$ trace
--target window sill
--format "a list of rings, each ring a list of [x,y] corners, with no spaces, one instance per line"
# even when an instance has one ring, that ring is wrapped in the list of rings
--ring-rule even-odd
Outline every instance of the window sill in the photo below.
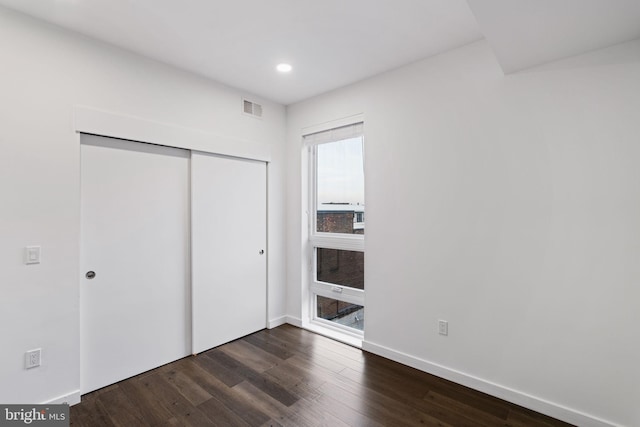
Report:
[[[346,344],[358,348],[362,348],[363,337],[326,326],[317,322],[310,321],[312,322],[303,322],[302,328]]]

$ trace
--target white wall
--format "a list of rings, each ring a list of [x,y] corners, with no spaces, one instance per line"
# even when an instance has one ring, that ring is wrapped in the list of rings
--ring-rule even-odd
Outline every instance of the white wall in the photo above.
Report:
[[[56,28],[0,7],[0,237],[0,403],[39,403],[61,398],[74,399],[79,388],[79,183],[80,175],[79,138],[73,130],[72,114],[75,104],[196,129],[224,137],[264,144],[270,146],[272,162],[269,167],[269,317],[276,320],[284,314],[284,162],[285,112],[282,106],[251,97],[264,105],[264,118],[260,120],[241,114],[241,92],[199,77]],[[42,264],[27,266],[23,264],[23,246],[42,245]],[[42,347],[42,367],[24,370],[24,351]]]
[[[306,205],[300,129],[362,112],[365,116],[366,206],[366,348],[581,425],[639,425],[640,293],[640,41],[504,77],[487,43],[482,41],[289,107],[288,111],[288,312],[294,322],[303,315],[300,308],[307,268],[301,256],[307,222],[300,222]],[[449,337],[437,335],[437,319],[449,320]]]

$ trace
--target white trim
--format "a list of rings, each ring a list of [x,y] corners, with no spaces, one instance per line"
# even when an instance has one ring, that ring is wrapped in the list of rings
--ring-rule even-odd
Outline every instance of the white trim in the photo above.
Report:
[[[312,246],[327,249],[336,249],[350,251],[364,252],[365,248],[365,244],[364,235],[353,235],[334,233],[320,233],[309,236],[309,240]]]
[[[286,323],[299,328],[302,328],[302,321],[300,318],[292,316],[287,315],[286,318]]]
[[[331,335],[332,338],[340,340],[354,346],[361,348],[364,336],[364,332],[346,325],[343,325],[336,322],[318,317],[316,312],[315,318],[309,322],[308,326],[314,327],[315,326],[322,329],[327,329],[338,334],[335,338]],[[340,336],[344,334],[344,338]],[[353,338],[357,341],[352,341]]]
[[[308,195],[309,199],[307,202],[310,215],[309,229],[307,237],[310,239],[317,234],[317,165],[317,147],[310,145],[308,171],[310,175],[309,182],[310,186]],[[311,248],[312,252],[313,248]]]
[[[309,199],[308,204],[312,217],[309,222],[308,237],[317,241],[324,241],[329,242],[331,238],[338,238],[357,239],[362,240],[362,245],[361,249],[354,249],[364,251],[364,234],[352,235],[354,234],[319,232],[317,230],[317,216],[318,211],[317,190],[318,185],[317,168],[317,150],[319,144],[315,143],[308,144],[309,156],[308,170],[309,176],[309,182],[310,186],[308,195]],[[341,141],[340,139],[329,139],[326,143]],[[359,137],[364,139],[364,130],[362,130]],[[364,145],[363,147],[363,166],[364,164]],[[364,209],[361,211],[364,213]]]
[[[229,156],[269,162],[271,158],[270,148],[266,145],[254,142],[234,139],[192,128],[185,127],[173,124],[154,121],[138,117],[119,114],[82,106],[74,106],[73,130],[77,132],[86,133],[122,139],[188,149]]]
[[[303,323],[301,319],[293,316],[284,316],[288,319],[286,323],[299,328],[333,339],[358,348],[361,348],[363,343],[362,337],[352,336],[342,331],[334,331],[330,328],[316,326],[312,323],[306,322]]]
[[[312,126],[302,129],[302,135],[303,147],[307,147],[308,156],[307,169],[309,184],[307,198],[307,236],[309,246],[301,251],[309,255],[308,281],[303,279],[302,283],[306,285],[302,292],[303,300],[302,312],[304,313],[304,298],[308,300],[309,310],[304,316],[303,327],[312,331],[359,348],[362,346],[363,332],[359,331],[350,332],[350,328],[317,318],[316,307],[316,296],[318,295],[364,306],[364,290],[353,290],[345,287],[317,281],[315,276],[316,266],[315,248],[322,248],[364,252],[365,248],[364,235],[317,232],[317,148],[319,144],[328,143],[344,139],[357,137],[364,138],[364,113],[351,116]],[[340,292],[334,294],[335,289]]]
[[[314,125],[309,126],[301,129],[301,134],[302,136],[316,133],[332,129],[350,125],[361,122],[364,122],[364,113],[359,113],[354,115]]]
[[[281,316],[279,317],[268,321],[267,326],[268,329],[272,329],[282,325],[289,322],[287,321],[288,316]]]
[[[303,136],[304,144],[311,146],[316,146],[339,141],[361,138],[364,132],[363,131],[364,122],[359,122],[339,127],[326,130],[311,134],[307,134]]]
[[[304,322],[301,326],[301,328],[307,330],[343,343],[358,348],[362,348],[363,341],[362,337],[350,334],[340,329],[334,328],[330,325],[320,325],[313,322]]]
[[[566,422],[583,427],[623,427],[609,421],[533,396],[450,368],[404,353],[365,340],[362,344],[362,349],[369,352],[454,382],[521,406]]]
[[[310,290],[317,295],[322,296],[326,298],[335,299],[349,303],[364,306],[365,291],[361,289],[351,288],[347,286],[339,285],[312,280]]]
[[[72,406],[81,402],[81,396],[80,389],[72,392],[44,402],[41,404],[62,404],[66,403]]]
[[[336,330],[332,329],[330,324],[328,327],[315,325],[311,322],[303,322],[300,318],[292,316],[284,316],[287,324],[333,339],[358,348],[362,347],[363,340],[362,337],[354,334],[352,335],[342,330]]]

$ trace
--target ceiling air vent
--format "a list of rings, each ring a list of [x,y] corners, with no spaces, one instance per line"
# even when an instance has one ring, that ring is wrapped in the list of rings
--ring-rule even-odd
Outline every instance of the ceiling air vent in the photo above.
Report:
[[[243,111],[245,114],[260,118],[262,117],[263,110],[261,105],[247,100],[243,98]]]

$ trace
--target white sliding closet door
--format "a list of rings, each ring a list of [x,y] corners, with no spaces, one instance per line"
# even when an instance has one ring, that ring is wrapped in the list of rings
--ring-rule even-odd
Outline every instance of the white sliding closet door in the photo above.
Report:
[[[188,355],[191,349],[189,237],[189,151],[88,135],[81,135],[81,303],[81,392],[86,393]]]
[[[193,321],[193,350],[194,354],[230,341],[266,327],[266,163],[192,152],[192,299]]]

